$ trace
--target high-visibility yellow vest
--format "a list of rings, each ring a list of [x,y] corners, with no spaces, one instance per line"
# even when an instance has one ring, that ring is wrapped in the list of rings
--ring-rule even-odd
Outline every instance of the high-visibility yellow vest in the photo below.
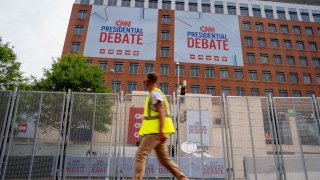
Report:
[[[159,113],[152,109],[151,106],[151,101],[150,94],[146,99],[144,111],[144,116],[141,127],[139,133],[140,137],[141,136],[149,134],[153,134],[160,133],[159,130],[160,122],[159,117]],[[166,134],[171,134],[175,133],[175,129],[171,118],[170,115],[169,104],[167,99],[160,89],[156,88],[152,91],[156,91],[160,92],[163,97],[165,105],[166,111],[163,128],[163,132]]]

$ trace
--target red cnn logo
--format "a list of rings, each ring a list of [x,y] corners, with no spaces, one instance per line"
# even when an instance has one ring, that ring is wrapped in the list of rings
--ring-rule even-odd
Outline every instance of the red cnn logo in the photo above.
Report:
[[[107,50],[103,49],[100,49],[100,54],[105,54],[105,51]]]
[[[18,127],[18,132],[22,133],[26,133],[27,131],[27,126],[29,125],[25,124],[19,124]]]
[[[114,54],[114,50],[113,49],[109,49],[108,52],[108,54]]]
[[[122,50],[117,50],[117,55],[122,55]]]
[[[131,53],[131,51],[130,50],[126,50],[125,53],[125,55],[130,55]]]
[[[224,56],[222,57],[222,61],[227,61],[228,59],[228,57]]]
[[[139,56],[139,51],[134,51],[133,54],[135,56]]]
[[[131,27],[131,21],[117,20],[115,23],[116,26],[129,27]]]
[[[214,60],[217,61],[219,61],[219,56],[214,56]]]
[[[198,55],[198,59],[201,60],[203,60],[203,55]]]
[[[206,56],[206,60],[211,60],[211,56]]]
[[[194,54],[190,54],[190,59],[195,59],[195,55]]]

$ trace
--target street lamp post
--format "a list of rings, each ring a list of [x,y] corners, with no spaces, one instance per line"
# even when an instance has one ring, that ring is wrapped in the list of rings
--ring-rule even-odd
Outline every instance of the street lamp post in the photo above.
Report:
[[[178,82],[177,83],[177,94],[178,96],[179,84],[179,76],[180,72],[179,67],[179,60],[178,57],[176,62],[177,68],[177,78]]]
[[[115,84],[115,73],[114,69],[110,69],[110,72],[113,73],[112,87],[113,93],[117,92],[116,91],[115,87],[116,89]]]

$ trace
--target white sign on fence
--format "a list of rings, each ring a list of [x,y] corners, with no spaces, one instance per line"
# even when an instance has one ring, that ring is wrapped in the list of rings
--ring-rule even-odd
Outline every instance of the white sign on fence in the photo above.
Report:
[[[187,133],[187,142],[189,143],[193,143],[199,146],[201,146],[201,135],[202,137],[202,146],[208,146],[210,143],[210,111],[200,111],[200,112],[196,110],[188,110],[186,111],[187,115],[187,129],[186,127]],[[200,122],[201,119],[201,124]],[[201,113],[201,117],[200,115]]]

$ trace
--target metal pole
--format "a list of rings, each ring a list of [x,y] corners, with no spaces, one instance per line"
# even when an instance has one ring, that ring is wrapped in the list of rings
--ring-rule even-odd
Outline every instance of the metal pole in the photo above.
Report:
[[[222,143],[223,149],[224,165],[224,172],[227,172],[226,164],[227,164],[226,149],[224,134],[224,130],[223,123],[225,124],[225,122],[222,122],[223,106],[222,106],[223,104],[222,99],[220,96],[220,101],[221,105],[220,103],[221,107],[220,110],[221,124],[220,124],[222,136]]]
[[[117,94],[116,99],[116,106],[115,108],[117,108],[117,109],[115,109],[115,127],[114,140],[114,163],[116,172],[115,173],[114,178],[115,180],[118,171],[118,167],[117,154],[117,135],[118,131],[117,133],[118,125],[118,106],[119,97]]]
[[[119,112],[120,110],[119,121],[120,124],[119,129],[120,127],[119,136],[119,140],[120,144],[121,142],[122,129],[125,127],[121,126],[125,123],[123,123],[122,112],[121,113],[122,109],[122,104],[123,104],[122,102],[124,98],[124,94],[122,90],[121,91],[119,102],[120,103],[119,107],[120,105]],[[119,154],[119,158],[121,158],[120,165],[120,171],[118,173],[118,179],[120,179],[122,175],[123,171],[123,156],[121,156],[121,149],[120,147]],[[122,147],[124,150],[124,140],[122,143]]]
[[[227,171],[227,176],[228,180],[230,180],[230,158],[231,160],[229,150],[229,145],[228,138],[229,140],[228,133],[228,123],[227,121],[228,117],[227,112],[228,114],[227,109],[227,103],[226,98],[224,92],[222,95],[223,108],[224,110],[224,115],[225,121],[224,125],[226,136],[226,145],[227,161],[227,165],[228,167],[226,173]]]
[[[34,157],[36,149],[37,140],[38,136],[38,129],[40,121],[41,111],[42,104],[43,100],[43,93],[41,93],[40,102],[38,112],[38,116],[36,122],[35,135],[34,135],[35,137],[33,147],[31,158],[30,166],[29,170],[28,179],[30,180],[32,175],[32,171],[33,167]]]
[[[200,97],[198,97],[198,101],[199,109],[198,107],[199,113],[200,129],[200,137],[201,153],[201,170],[202,180],[204,179],[203,164],[204,164],[203,153],[203,137],[202,133],[203,133],[202,129],[203,131],[202,126],[202,121],[201,114],[202,116],[201,109],[201,102]]]
[[[92,156],[93,144],[94,128],[96,116],[96,108],[97,98],[96,96],[98,95],[94,94],[94,105],[92,121],[91,126],[91,136],[90,151],[90,157],[89,172],[89,179],[91,179],[92,163]]]
[[[113,124],[115,120],[116,107],[116,103],[117,97],[116,98],[115,94],[112,94],[114,100],[113,109],[113,114],[112,118],[113,120],[111,124],[111,130],[109,138],[110,144],[109,143],[108,153],[108,157],[107,172],[107,177],[111,176],[109,174],[110,169],[111,153],[112,139],[112,135],[114,131],[114,127]],[[115,163],[114,164],[115,166]]]
[[[315,117],[318,128],[319,134],[318,133],[319,137],[318,135],[319,144],[320,146],[320,119],[319,106],[316,98],[313,94],[312,98],[314,105]]]
[[[258,180],[257,173],[256,163],[255,154],[255,150],[253,136],[252,125],[251,121],[250,108],[249,104],[248,97],[245,97],[247,106],[247,110],[249,123],[250,130],[250,134],[252,146],[253,160],[254,166],[255,176],[255,180]]]

